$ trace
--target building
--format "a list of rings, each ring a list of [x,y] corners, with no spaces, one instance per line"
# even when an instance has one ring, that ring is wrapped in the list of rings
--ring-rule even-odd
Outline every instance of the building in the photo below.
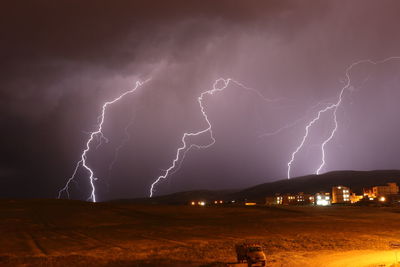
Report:
[[[336,186],[332,187],[332,204],[346,204],[350,203],[350,189],[349,187],[341,186]]]
[[[387,198],[392,195],[397,195],[399,192],[399,188],[397,184],[395,183],[387,183],[387,185],[381,186],[375,186],[368,188],[364,188],[363,191],[363,195],[371,200],[376,199],[382,199]]]
[[[314,196],[300,192],[301,193],[293,194],[288,194],[282,195],[278,194],[273,197],[266,197],[266,205],[305,205],[314,204]]]
[[[370,188],[363,188],[363,195],[364,197],[370,199],[368,200],[373,200],[375,197],[373,193],[372,187],[368,187]]]
[[[400,205],[400,197],[399,186],[395,183],[388,183],[385,185],[375,186],[363,189],[363,195],[358,195],[352,192],[350,188],[346,186],[340,185],[332,187],[332,193],[321,192],[314,195],[303,193],[304,192],[283,194],[277,193],[275,196],[265,197],[265,205],[308,205],[327,206],[333,204],[351,204],[359,202],[358,205]]]
[[[373,194],[378,198],[383,197],[389,197],[387,196],[398,194],[399,190],[399,188],[396,183],[387,183],[387,185],[385,186],[376,186],[372,187]]]
[[[331,204],[331,200],[330,193],[320,192],[315,195],[315,205],[320,206],[327,206]]]
[[[266,201],[265,204],[268,205],[281,205],[282,203],[283,197],[278,194],[277,194],[274,196],[266,197]]]
[[[287,195],[283,195],[281,200],[283,205],[295,205],[297,204],[296,195],[294,194],[285,194]]]
[[[305,205],[314,204],[314,196],[313,196],[310,194],[306,194],[302,192],[301,192],[296,195],[296,201],[298,205]]]
[[[309,198],[310,205],[315,205],[315,195],[310,195]]]
[[[266,198],[266,205],[295,205],[297,204],[296,195],[292,194],[287,194],[283,195],[277,194],[275,196]]]
[[[360,201],[365,197],[362,195],[356,195],[356,193],[352,193],[350,196],[350,201],[352,204]]]

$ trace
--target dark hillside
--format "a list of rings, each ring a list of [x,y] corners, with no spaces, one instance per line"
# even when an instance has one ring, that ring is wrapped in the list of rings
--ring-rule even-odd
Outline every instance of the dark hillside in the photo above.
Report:
[[[277,193],[294,193],[298,192],[313,193],[324,191],[330,192],[332,186],[339,185],[347,186],[351,188],[353,192],[360,194],[363,188],[376,185],[383,185],[389,182],[396,182],[400,184],[400,170],[376,170],[374,171],[336,171],[327,173],[320,175],[311,175],[277,181],[258,185],[232,194],[233,197],[238,198],[259,199],[267,196],[271,196]]]
[[[173,194],[140,199],[118,200],[118,202],[162,204],[186,204],[191,201],[204,200],[210,201],[219,199],[226,200],[242,200],[246,199],[253,200],[259,200],[263,199],[267,196],[272,196],[277,193],[295,193],[299,192],[310,193],[316,193],[322,191],[330,192],[332,186],[341,185],[350,187],[352,191],[358,194],[362,193],[362,188],[377,185],[384,185],[388,182],[395,182],[400,184],[400,170],[376,170],[374,171],[336,171],[318,175],[312,175],[280,180],[273,182],[266,183],[242,190],[222,190],[218,191],[208,190],[202,190],[179,192]]]

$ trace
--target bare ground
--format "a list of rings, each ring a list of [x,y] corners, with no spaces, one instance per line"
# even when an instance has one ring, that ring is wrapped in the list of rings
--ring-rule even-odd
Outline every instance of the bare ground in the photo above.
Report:
[[[88,203],[76,201],[56,200],[44,200],[16,201],[2,200],[0,204],[0,266],[196,266],[224,266],[235,261],[234,244],[245,241],[261,243],[265,249],[270,266],[394,266],[398,251],[392,246],[400,242],[400,208],[356,207],[206,207],[140,205],[113,203]]]

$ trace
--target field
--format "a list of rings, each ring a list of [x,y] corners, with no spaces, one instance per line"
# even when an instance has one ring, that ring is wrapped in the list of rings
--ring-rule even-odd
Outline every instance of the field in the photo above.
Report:
[[[400,241],[400,208],[366,207],[243,207],[236,206],[206,207],[144,205],[121,203],[91,203],[62,200],[1,200],[0,205],[0,266],[195,266],[225,266],[236,261],[233,245],[245,241],[261,243],[266,251],[269,266],[394,266]]]

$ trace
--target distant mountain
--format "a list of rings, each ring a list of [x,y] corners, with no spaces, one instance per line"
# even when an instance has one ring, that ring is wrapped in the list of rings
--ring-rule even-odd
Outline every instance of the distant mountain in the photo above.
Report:
[[[295,193],[299,192],[312,193],[316,193],[322,191],[330,192],[332,187],[332,186],[341,185],[350,187],[352,191],[361,194],[363,188],[378,185],[384,185],[388,182],[395,182],[400,184],[400,170],[376,170],[372,171],[336,171],[318,175],[311,175],[276,181],[255,186],[232,194],[231,197],[238,199],[260,199],[268,196],[272,196],[277,193]]]
[[[151,198],[141,199],[118,200],[124,202],[164,204],[185,204],[191,201],[206,200],[210,201],[217,200],[262,200],[267,196],[272,196],[278,193],[295,193],[299,192],[310,193],[316,193],[322,191],[330,192],[332,186],[341,185],[350,187],[352,191],[361,194],[363,188],[378,185],[384,185],[389,182],[397,182],[400,186],[400,170],[375,170],[373,171],[335,171],[319,175],[310,175],[288,179],[285,179],[262,184],[242,190],[223,190],[219,191],[207,190],[203,190],[180,192],[168,195],[159,196]]]

